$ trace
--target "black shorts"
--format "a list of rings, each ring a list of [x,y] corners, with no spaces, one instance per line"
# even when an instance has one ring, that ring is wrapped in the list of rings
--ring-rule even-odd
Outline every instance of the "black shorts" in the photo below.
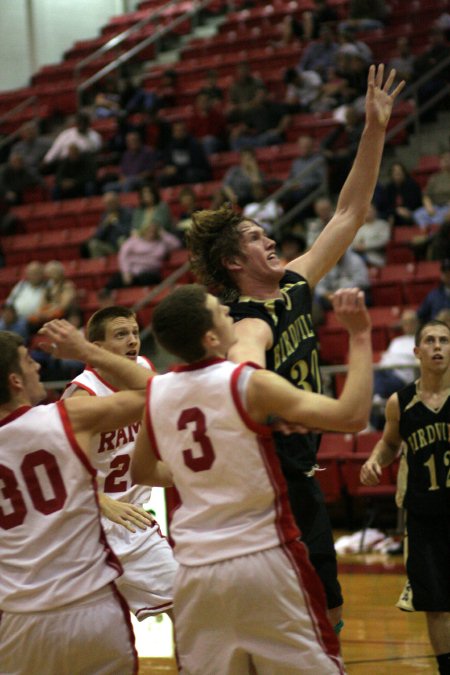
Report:
[[[450,518],[439,515],[419,515],[408,512],[406,525],[407,545],[406,568],[412,591],[412,603],[415,610],[435,612],[450,612]]]
[[[337,563],[331,525],[324,498],[319,485],[315,479],[299,473],[294,479],[287,480],[290,503],[296,522],[302,533],[302,540],[308,548],[311,562],[322,581],[326,595],[328,608],[332,609],[343,604],[343,599],[340,585],[337,576]]]

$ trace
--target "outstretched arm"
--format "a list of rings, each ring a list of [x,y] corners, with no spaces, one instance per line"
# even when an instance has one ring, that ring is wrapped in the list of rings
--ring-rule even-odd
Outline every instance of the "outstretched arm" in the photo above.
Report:
[[[406,84],[402,82],[391,92],[396,72],[392,70],[383,86],[384,66],[371,66],[369,71],[366,101],[366,116],[365,125],[353,165],[340,194],[335,214],[308,252],[287,265],[287,268],[297,272],[306,278],[311,286],[315,286],[320,279],[333,267],[351,243],[357,230],[364,222],[373,194],[378,176],[384,145],[386,130],[396,98]]]
[[[74,326],[65,320],[55,320],[48,322],[38,332],[47,339],[42,345],[43,349],[58,358],[71,358],[76,359],[100,369],[110,378],[120,380],[123,384],[123,388],[136,390],[145,389],[148,379],[153,376],[154,372],[143,368],[135,363],[123,357],[112,353],[92,343],[88,342]]]
[[[399,403],[397,394],[393,394],[389,399],[386,406],[386,421],[382,437],[375,446],[369,458],[361,468],[360,479],[363,484],[369,486],[374,486],[379,483],[383,468],[389,466],[395,459],[400,449],[402,440],[399,433],[399,424],[400,414]]]
[[[282,378],[273,373],[262,370],[252,373],[247,394],[248,413],[256,421],[264,424],[269,416],[281,417],[288,422],[307,425],[308,427],[331,431],[353,432],[358,431],[366,426],[370,410],[372,394],[372,356],[370,326],[370,320],[365,306],[363,293],[357,289],[344,289],[337,292],[333,299],[335,311],[350,333],[350,345],[349,368],[343,392],[338,400],[325,396],[297,389]]]
[[[132,456],[131,469],[132,482],[142,485],[169,487],[173,485],[172,475],[167,465],[156,457],[151,446],[147,429],[145,414],[137,437],[134,451]]]

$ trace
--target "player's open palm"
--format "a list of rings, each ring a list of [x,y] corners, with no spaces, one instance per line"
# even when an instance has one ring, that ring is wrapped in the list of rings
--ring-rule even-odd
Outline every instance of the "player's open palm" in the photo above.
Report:
[[[364,292],[357,288],[346,288],[337,290],[333,295],[332,300],[332,304],[337,318],[350,333],[354,334],[370,330],[371,324],[370,318],[365,303]]]
[[[403,89],[405,85],[404,81],[401,82],[393,89],[396,71],[392,68],[383,86],[384,72],[384,64],[377,65],[379,66],[371,65],[368,76],[368,84],[365,107],[366,109],[366,120],[368,124],[378,124],[385,128],[389,121],[394,103],[395,99]]]

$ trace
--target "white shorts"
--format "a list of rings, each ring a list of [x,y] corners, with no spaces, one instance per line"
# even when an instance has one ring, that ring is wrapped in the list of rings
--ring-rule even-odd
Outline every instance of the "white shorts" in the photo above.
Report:
[[[123,566],[123,575],[116,580],[117,586],[129,605],[130,609],[140,622],[149,616],[164,612],[173,607],[173,588],[175,576],[178,566],[173,556],[172,548],[165,537],[161,533],[157,524],[152,528],[144,530],[138,529],[134,534],[122,526],[102,517],[102,524],[109,544]]]
[[[112,584],[86,598],[54,610],[23,614],[3,612],[0,616],[0,674],[5,675],[78,675],[134,675],[137,671],[137,654],[134,647],[134,637],[128,608]]]
[[[175,583],[174,607],[177,648],[182,674],[187,675],[249,675],[251,664],[259,675],[290,675],[304,673],[325,675],[343,673],[343,665],[339,655],[339,644],[326,615],[325,598],[321,583],[307,558],[304,546],[297,541],[283,548],[279,547],[213,564],[196,567],[180,566]]]

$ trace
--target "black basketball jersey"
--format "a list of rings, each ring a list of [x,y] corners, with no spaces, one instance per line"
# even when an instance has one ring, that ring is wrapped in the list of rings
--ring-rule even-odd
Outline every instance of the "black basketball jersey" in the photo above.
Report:
[[[273,337],[273,345],[266,353],[266,367],[299,388],[317,393],[321,393],[321,380],[316,336],[313,328],[311,315],[312,299],[310,287],[303,277],[291,271],[286,271],[280,283],[282,297],[278,299],[260,300],[244,296],[230,305],[230,314],[236,322],[245,318],[255,318],[263,320],[270,326]],[[298,469],[308,472],[315,463],[319,437],[315,434],[293,434],[289,436],[275,434],[277,448],[285,475],[294,477]]]
[[[407,446],[408,477],[404,504],[407,509],[419,515],[424,514],[444,515],[450,504],[450,395],[438,411],[433,410],[424,404],[418,395],[416,383],[412,383],[398,392],[400,407],[400,419],[399,428],[400,434]]]

